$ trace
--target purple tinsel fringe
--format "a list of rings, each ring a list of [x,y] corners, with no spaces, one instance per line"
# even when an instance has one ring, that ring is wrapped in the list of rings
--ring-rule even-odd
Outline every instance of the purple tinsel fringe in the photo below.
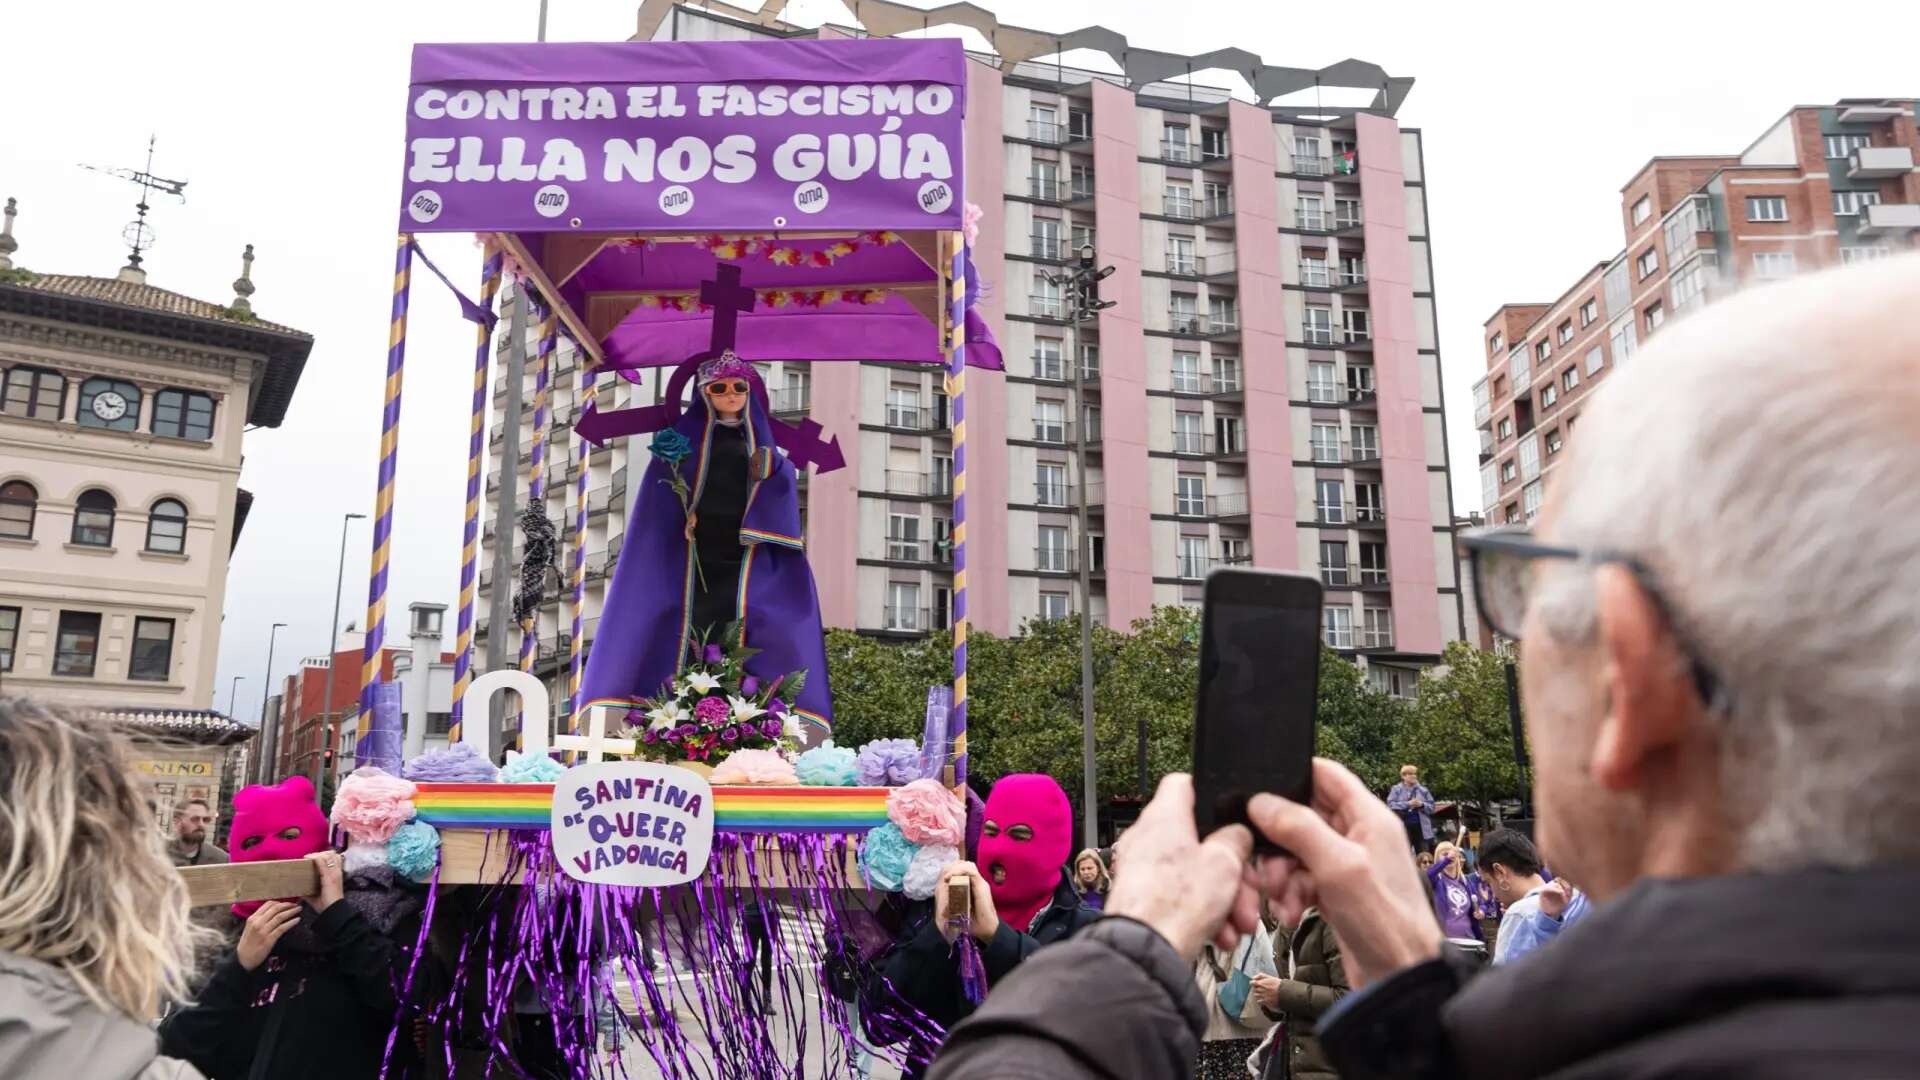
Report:
[[[987,976],[979,947],[969,928],[964,927],[956,939],[957,961],[963,994],[968,1002],[976,1006],[985,1000],[988,991]]]
[[[415,782],[456,783],[483,783],[496,781],[499,770],[471,746],[463,742],[447,748],[430,751],[406,762],[402,769],[402,777]]]

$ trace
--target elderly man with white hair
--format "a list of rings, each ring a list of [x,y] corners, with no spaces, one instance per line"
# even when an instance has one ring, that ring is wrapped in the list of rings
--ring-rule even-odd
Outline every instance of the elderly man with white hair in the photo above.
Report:
[[[1522,678],[1543,853],[1598,904],[1584,920],[1520,963],[1481,974],[1444,946],[1396,817],[1339,764],[1317,761],[1312,807],[1258,795],[1249,816],[1292,855],[1249,867],[1250,835],[1238,826],[1197,839],[1186,777],[1172,776],[1126,837],[1106,920],[1023,966],[951,1038],[933,1078],[1174,1076],[1192,1056],[1204,1012],[1185,972],[1202,944],[1251,929],[1262,891],[1289,922],[1314,903],[1336,932],[1354,991],[1316,1024],[1323,1048],[1343,1078],[1895,1077],[1920,1073],[1920,755],[1920,255],[1754,288],[1668,327],[1596,396],[1534,532],[1506,529],[1469,538],[1484,617],[1523,644]]]

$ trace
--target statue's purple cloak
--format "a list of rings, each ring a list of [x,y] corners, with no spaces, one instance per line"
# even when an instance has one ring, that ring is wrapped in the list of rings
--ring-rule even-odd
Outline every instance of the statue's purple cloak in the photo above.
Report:
[[[643,699],[657,695],[688,664],[695,571],[680,501],[666,480],[676,468],[698,505],[714,423],[703,394],[699,393],[672,427],[690,441],[693,451],[675,467],[653,457],[635,496],[634,506],[583,677],[582,699],[586,706],[634,707]],[[747,647],[762,650],[748,660],[746,669],[766,684],[784,674],[804,670],[807,676],[795,708],[805,723],[824,732],[831,729],[831,702],[818,597],[801,538],[795,465],[776,448],[772,476],[751,486],[739,536],[745,551],[740,577],[738,620]],[[747,406],[749,450],[776,445],[767,419],[765,390],[756,376]],[[822,735],[811,732],[806,741],[816,742]]]

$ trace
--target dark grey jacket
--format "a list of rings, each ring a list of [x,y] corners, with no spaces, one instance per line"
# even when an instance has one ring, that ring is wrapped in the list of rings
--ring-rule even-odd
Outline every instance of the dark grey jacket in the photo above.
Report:
[[[1316,1029],[1324,1048],[1344,1080],[1625,1080],[1691,1078],[1866,1080],[1914,1075],[1920,1058],[1920,924],[1905,899],[1920,890],[1920,866],[1646,882],[1608,903],[1526,960],[1476,976],[1472,963],[1452,956],[1408,969],[1357,994]],[[1190,1065],[1206,1015],[1185,965],[1163,939],[1137,921],[1109,917],[1067,942],[1038,954],[995,989],[977,1013],[954,1031],[930,1075],[935,1080],[1084,1080],[1181,1076]]]
[[[12,1080],[200,1080],[201,1074],[183,1061],[159,1056],[159,1043],[150,1027],[116,1010],[106,1009],[92,1001],[64,971],[49,964],[0,950],[0,1076]]]

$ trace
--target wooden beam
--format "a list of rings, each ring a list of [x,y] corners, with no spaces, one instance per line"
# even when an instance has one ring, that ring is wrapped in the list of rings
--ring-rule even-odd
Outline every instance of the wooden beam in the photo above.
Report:
[[[297,859],[180,867],[178,871],[187,885],[192,907],[228,905],[238,902],[315,895],[319,888],[318,872],[311,860]]]
[[[591,362],[588,367],[597,367],[604,363],[604,356],[597,338],[592,336],[582,318],[562,297],[546,270],[514,233],[504,232],[494,234],[499,242],[518,259],[523,270],[544,296],[553,302],[554,309],[563,323],[568,327],[580,348],[586,352]]]

